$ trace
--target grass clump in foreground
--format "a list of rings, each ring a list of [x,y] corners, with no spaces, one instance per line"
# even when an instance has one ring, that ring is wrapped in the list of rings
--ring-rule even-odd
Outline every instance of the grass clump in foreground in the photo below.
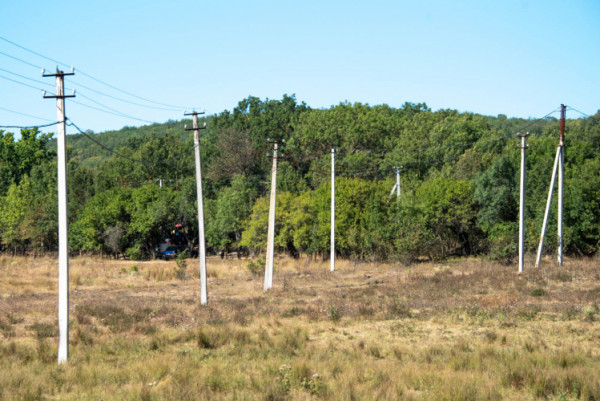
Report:
[[[396,266],[340,266],[334,276],[319,265],[296,272],[284,269],[287,283],[263,294],[261,279],[254,276],[242,261],[230,261],[212,275],[219,278],[209,289],[209,306],[199,305],[197,283],[177,279],[149,281],[141,274],[122,276],[119,261],[111,262],[104,270],[90,263],[93,273],[79,272],[83,282],[92,282],[72,293],[71,352],[68,364],[56,365],[55,293],[23,297],[16,288],[2,299],[0,314],[4,334],[0,347],[0,399],[123,400],[181,400],[216,399],[304,400],[600,400],[600,358],[597,298],[600,288],[592,262],[571,261],[570,271],[578,271],[572,282],[533,272],[518,276],[507,267],[463,259],[451,266],[451,270],[440,275],[432,265],[411,266],[411,270]],[[534,290],[544,287],[545,295],[531,296]],[[146,267],[142,261],[137,267],[143,273]]]

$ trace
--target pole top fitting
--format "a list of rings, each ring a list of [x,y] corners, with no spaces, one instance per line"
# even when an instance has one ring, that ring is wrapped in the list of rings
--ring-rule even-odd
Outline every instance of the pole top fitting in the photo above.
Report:
[[[561,114],[559,130],[559,143],[561,147],[564,143],[565,123],[566,106],[563,104],[561,104]]]

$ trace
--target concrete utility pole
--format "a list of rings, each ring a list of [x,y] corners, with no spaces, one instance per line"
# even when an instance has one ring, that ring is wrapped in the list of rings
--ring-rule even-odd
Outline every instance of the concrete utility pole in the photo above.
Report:
[[[264,290],[266,291],[273,287],[273,265],[274,245],[275,223],[276,193],[277,160],[277,155],[278,143],[273,141],[274,146],[273,157],[272,174],[270,198],[270,204],[268,226],[267,246],[266,257],[265,273]]]
[[[559,140],[560,158],[558,174],[558,214],[557,218],[558,238],[558,253],[557,258],[559,266],[563,266],[563,186],[564,164],[564,143],[565,121],[565,116],[566,108],[564,104],[561,104],[561,114],[559,130]]]
[[[401,167],[396,167],[396,182],[393,187],[390,193],[390,198],[396,191],[397,195],[397,199],[399,202],[401,193],[400,182],[400,171]]]
[[[207,305],[207,285],[206,262],[205,241],[204,224],[203,201],[202,187],[201,168],[201,164],[199,142],[199,129],[206,129],[206,122],[202,128],[198,128],[198,114],[205,114],[194,112],[190,113],[184,113],[184,115],[193,115],[193,128],[191,128],[194,132],[195,161],[197,192],[198,216],[199,242],[200,285],[201,283],[201,305]]]
[[[58,323],[59,333],[58,356],[58,364],[63,363],[67,361],[69,354],[69,271],[68,248],[67,180],[66,167],[66,142],[65,135],[66,131],[65,98],[74,97],[76,95],[64,95],[64,76],[74,75],[74,72],[66,73],[57,69],[55,74],[45,74],[43,69],[42,71],[43,77],[56,77],[56,96],[44,94],[44,98],[55,98],[57,102],[57,170],[58,192],[58,235],[59,261],[58,294]]]
[[[401,167],[397,167],[396,170],[396,181],[397,195],[397,199],[400,200],[401,192],[401,188],[400,171]]]
[[[332,148],[331,153],[331,221],[330,244],[330,271],[334,272],[335,268],[335,149]]]
[[[524,226],[525,204],[525,179],[526,161],[525,163],[526,151],[527,146],[526,143],[527,137],[529,133],[520,135],[521,139],[521,161],[520,184],[520,195],[519,218],[519,274],[523,273],[524,257]]]
[[[553,190],[557,172],[559,176],[558,193],[558,211],[557,215],[558,225],[558,260],[559,266],[562,266],[562,254],[563,248],[562,229],[563,231],[562,222],[563,205],[562,207],[563,196],[562,192],[563,188],[564,150],[564,132],[565,106],[561,104],[561,116],[559,134],[559,145],[558,145],[552,174],[550,187],[546,207],[539,246],[536,259],[536,268],[540,264],[550,208],[551,206]]]

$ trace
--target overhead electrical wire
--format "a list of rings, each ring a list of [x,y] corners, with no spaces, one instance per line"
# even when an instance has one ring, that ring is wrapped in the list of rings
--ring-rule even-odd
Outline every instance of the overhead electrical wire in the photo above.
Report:
[[[419,149],[419,154],[423,154],[425,151],[437,153],[443,150],[458,148],[463,148],[474,145],[501,141],[514,138],[522,131],[526,130],[539,121],[544,119],[561,110],[557,108],[544,116],[531,121],[525,126],[521,128],[517,131],[497,138],[481,139],[469,142],[438,147]],[[405,161],[397,163],[404,166],[411,165],[417,166],[415,165],[427,164],[435,162],[439,162],[457,159],[460,155],[446,158]],[[300,158],[300,163],[295,163],[297,164],[310,162],[312,160],[322,158],[322,162],[327,162],[328,153],[324,153],[318,156],[309,156],[304,158]],[[382,156],[394,149],[376,149],[368,152],[371,154],[375,153],[377,155]],[[336,161],[336,165],[350,164],[353,161],[345,160]],[[336,153],[337,156],[341,156],[341,153]],[[357,153],[350,153],[350,155],[359,154]]]
[[[52,120],[40,117],[39,117],[24,113],[8,109],[0,106],[0,110],[3,110],[12,113],[17,114],[28,117],[39,119],[39,120],[52,121]]]
[[[43,91],[45,90],[22,82],[15,80],[11,78],[5,77],[7,76],[0,75],[0,78],[19,84],[23,86],[24,86],[44,92]]]
[[[117,156],[133,162],[151,165],[162,164],[168,163],[182,158],[191,153],[197,148],[194,146],[189,150],[180,154],[167,159],[155,161],[151,161],[140,159],[134,159],[124,155],[104,145],[95,139],[87,133],[78,127],[71,119],[67,118],[69,126],[73,126],[78,132],[100,147],[108,152]]]
[[[123,114],[114,112],[97,107],[80,102],[78,101],[72,100],[69,102],[77,104],[84,107],[102,112],[108,114],[114,115],[120,117],[125,117]],[[155,123],[147,120],[137,118],[137,117],[130,116],[126,118],[128,118],[152,124],[156,124]]]
[[[20,45],[1,36],[0,35],[0,39],[26,51],[40,57],[53,62],[53,63],[60,64],[66,66],[68,66],[67,65],[56,60],[50,58],[34,51],[24,47]]]
[[[101,111],[110,112],[110,114],[118,115],[119,116],[136,120],[144,122],[151,124],[157,124],[155,122],[148,120],[138,118],[124,113],[120,111],[105,105],[85,95],[80,92],[76,93],[82,97],[92,102],[101,107],[107,110],[96,109]],[[80,102],[75,102],[75,103],[89,107],[89,105],[86,105]]]
[[[42,70],[43,68],[34,64],[31,63],[19,58],[8,54],[0,51],[0,54],[25,64],[35,68],[39,70]]]
[[[517,137],[520,131],[524,131],[532,126],[539,121],[545,119],[561,109],[557,108],[544,116],[531,121],[525,126],[519,129],[518,131],[495,138],[483,139],[479,139],[469,142],[422,149],[413,149],[413,151],[417,151],[420,153],[427,151],[432,152],[436,152],[449,149],[459,148],[463,148],[474,145],[501,141]],[[292,156],[289,158],[297,162],[294,164],[306,163],[316,159],[323,158],[324,163],[329,155],[328,151],[321,154],[313,156],[297,157]],[[384,156],[395,148],[380,148],[378,149],[363,150],[371,155]],[[337,152],[336,156],[341,157],[360,154],[361,149],[353,149],[353,153],[347,153]],[[349,164],[353,161],[341,160],[336,162],[336,164]],[[409,161],[403,164],[414,163],[413,161]]]
[[[104,109],[99,108],[80,102],[73,100],[70,101],[85,107],[110,114],[117,116],[131,119],[146,123],[152,124],[156,124],[156,122],[140,118],[123,113],[115,109],[111,108],[84,95],[80,92],[77,94],[83,97],[104,108]],[[11,78],[7,77],[3,75],[0,75],[0,78],[13,82],[17,84],[41,91],[45,93],[45,90]],[[37,83],[52,87],[54,86],[46,82],[40,81],[0,68],[1,70],[19,77],[33,81]],[[72,90],[74,89],[68,88],[64,88],[68,90]]]
[[[135,120],[146,123],[152,124],[156,124],[156,122],[136,117],[119,111],[115,109],[105,105],[79,92],[78,95],[104,108],[103,109],[82,103],[75,100],[71,100],[71,102],[75,103],[88,108],[114,115]],[[23,86],[38,90],[44,92],[45,90],[35,86],[7,77],[3,75],[0,75],[0,78],[4,79]],[[19,77],[33,81],[40,84],[47,85],[52,87],[54,86],[45,82],[36,80],[7,70],[0,67],[0,71],[1,70]]]
[[[574,111],[586,117],[587,118],[591,118],[591,116],[576,109],[571,107],[572,106],[567,106],[567,109],[570,110]]]
[[[173,111],[185,109],[187,108],[192,109],[191,107],[185,107],[159,102],[146,98],[137,95],[119,88],[95,77],[77,68],[78,73],[114,90],[143,101],[157,105],[171,108]],[[72,66],[41,54],[0,36],[0,39],[10,44],[37,56],[53,62],[54,63],[70,68]],[[41,67],[35,65],[13,56],[0,52],[2,54],[6,56],[22,62],[31,66],[41,69]],[[142,106],[146,108],[150,106]]]
[[[134,94],[121,89],[92,76],[79,69],[77,71],[81,74],[112,89],[122,93],[147,102],[154,104],[168,107],[172,108],[176,110],[181,110],[186,109],[186,107],[177,106],[159,102],[154,101]],[[187,106],[187,109],[194,109],[192,108]]]
[[[52,87],[56,87],[55,86],[47,82],[41,81],[27,77],[23,75],[7,70],[2,68],[0,68],[0,71],[4,71],[5,72],[19,77],[24,79],[38,83],[44,85]]]
[[[116,155],[134,162],[153,164],[165,163],[181,157],[186,154],[190,153],[193,149],[178,156],[166,160],[156,161],[137,160],[130,158],[104,146],[81,130],[72,121],[68,124],[74,126],[77,130],[102,148]],[[73,101],[77,104],[103,112],[148,123],[154,123],[154,122],[138,118],[131,116],[109,107],[88,97],[83,94],[79,93],[79,95],[104,108],[102,109],[79,102]],[[180,108],[180,107],[154,101],[141,97],[120,89],[96,78],[82,71],[77,71],[83,75],[115,90],[147,102],[173,108]],[[478,143],[484,143],[504,140],[515,136],[518,132],[498,138],[494,138],[482,141],[480,139],[466,143],[456,144],[433,148],[433,150],[439,151],[452,148],[465,147]],[[91,91],[114,99],[142,107],[169,110],[165,108],[145,105],[119,98],[93,89],[81,84],[74,82],[74,83]],[[404,166],[425,164],[460,158],[460,155],[447,158],[422,160],[407,161],[401,162]],[[387,168],[371,170],[359,170],[340,172],[339,175],[358,175],[388,171],[394,167],[387,167]],[[6,39],[2,37],[0,37],[3,40],[31,53],[64,66],[68,65],[35,52]],[[527,126],[522,128],[520,131],[527,129],[538,121],[546,118],[559,110],[557,109],[540,118],[530,122]],[[299,158],[293,158],[297,161],[308,161],[326,156],[325,152],[324,154],[317,156]],[[41,68],[33,64],[13,56],[0,52],[1,54],[37,68]],[[41,89],[0,75],[0,77],[19,84],[39,90]],[[34,80],[3,69],[2,70],[21,77],[27,79],[40,83],[47,84],[40,81]],[[381,151],[381,156],[391,150],[387,149]],[[341,165],[352,161],[340,161]],[[589,116],[573,108],[582,115]],[[267,178],[263,175],[255,177],[260,178]],[[373,150],[368,150],[371,155]]]
[[[105,93],[91,88],[73,80],[69,80],[74,84],[84,88],[92,92],[123,102],[134,105],[151,109],[170,111],[177,111],[181,109],[179,109],[154,106],[145,105],[140,103],[134,102],[124,99],[111,95]]]
[[[28,129],[39,128],[43,128],[60,124],[62,122],[52,122],[54,123],[50,123],[41,125],[21,126],[11,125],[13,126],[7,125],[0,125],[0,128],[15,129]]]

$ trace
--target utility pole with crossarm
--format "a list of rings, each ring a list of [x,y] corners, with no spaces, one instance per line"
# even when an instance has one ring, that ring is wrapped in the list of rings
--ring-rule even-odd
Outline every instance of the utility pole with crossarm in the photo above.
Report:
[[[69,272],[68,249],[68,229],[67,194],[66,153],[66,140],[65,135],[66,131],[65,98],[75,97],[75,94],[69,95],[64,95],[64,76],[75,75],[73,70],[69,73],[65,73],[57,69],[54,74],[45,74],[43,69],[42,71],[43,77],[56,77],[56,95],[46,95],[44,91],[44,98],[55,98],[57,102],[57,169],[58,191],[58,240],[59,256],[58,299],[58,325],[59,331],[58,362],[59,364],[67,361],[69,354]]]
[[[201,305],[207,305],[207,285],[206,262],[205,241],[204,224],[203,201],[201,171],[201,164],[199,144],[199,129],[206,129],[206,122],[202,128],[198,128],[198,114],[205,114],[194,112],[190,113],[184,113],[184,115],[192,115],[193,119],[193,128],[186,130],[194,130],[194,136],[195,158],[197,193],[198,217],[199,239],[199,258],[200,270],[201,292]]]

